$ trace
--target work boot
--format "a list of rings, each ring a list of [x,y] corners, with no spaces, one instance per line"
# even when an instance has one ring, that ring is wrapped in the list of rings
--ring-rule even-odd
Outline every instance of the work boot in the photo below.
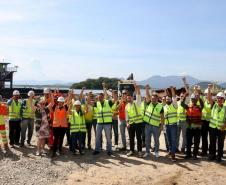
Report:
[[[138,153],[138,157],[141,158],[142,158],[142,152],[140,150]]]
[[[108,156],[112,156],[112,152],[110,151],[108,151],[107,154]]]
[[[176,159],[175,154],[171,154],[171,158],[172,162],[176,162]]]
[[[132,152],[131,150],[128,154],[127,152],[127,157],[133,156],[134,154],[133,150]]]
[[[97,155],[101,152],[98,151],[95,151],[94,150],[93,155]]]
[[[143,158],[150,158],[150,153],[148,153],[146,152],[143,156]]]

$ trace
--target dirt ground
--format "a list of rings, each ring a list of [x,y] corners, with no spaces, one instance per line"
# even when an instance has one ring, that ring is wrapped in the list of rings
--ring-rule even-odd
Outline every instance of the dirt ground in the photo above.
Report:
[[[92,150],[85,150],[85,155],[83,156],[78,155],[74,156],[69,152],[67,147],[64,147],[65,155],[58,156],[52,160],[49,156],[35,156],[36,149],[35,145],[36,141],[35,134],[32,142],[34,146],[23,148],[16,147],[5,154],[0,153],[0,184],[16,184],[27,184],[42,185],[46,184],[63,185],[61,184],[72,185],[76,184],[83,185],[97,185],[101,184],[106,185],[122,185],[131,184],[148,185],[152,184],[163,185],[182,185],[187,184],[214,185],[212,184],[222,185],[226,185],[226,153],[225,151],[223,162],[219,164],[215,162],[210,162],[205,158],[200,158],[196,161],[183,159],[183,155],[177,155],[177,163],[172,163],[170,159],[166,156],[164,139],[163,135],[161,136],[160,153],[160,158],[156,159],[152,155],[150,159],[151,160],[141,159],[135,156],[133,157],[127,157],[125,152],[114,152],[115,148],[113,146],[113,154],[112,158],[107,155],[104,149],[99,156],[92,156]],[[94,147],[94,140],[92,140],[92,147]]]

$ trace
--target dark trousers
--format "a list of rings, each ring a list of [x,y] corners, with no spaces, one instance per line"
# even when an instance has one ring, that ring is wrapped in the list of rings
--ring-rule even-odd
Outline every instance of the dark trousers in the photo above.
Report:
[[[143,122],[142,127],[142,146],[145,146],[145,124],[147,123]]]
[[[204,119],[201,130],[202,142],[202,152],[203,154],[207,154],[208,150],[208,140],[209,126],[209,121],[205,121]]]
[[[210,140],[209,153],[210,157],[215,158],[216,158],[216,146],[217,144],[218,151],[217,158],[219,158],[223,157],[223,152],[225,136],[225,131],[222,131],[216,128],[215,129],[211,128],[209,130],[210,136]]]
[[[21,121],[19,120],[15,121],[13,120],[9,120],[9,135],[10,145],[19,144],[20,134],[21,128],[20,123],[21,125]]]
[[[58,128],[53,128],[54,141],[53,146],[53,152],[55,153],[57,150],[58,148],[60,152],[61,150],[62,152],[62,146],[65,134],[67,130],[67,128],[66,128],[56,127]]]
[[[91,122],[86,122],[87,136],[87,146],[90,147],[91,147],[91,143],[92,133],[92,127],[93,123]]]
[[[114,141],[115,145],[118,145],[118,120],[112,120],[112,127],[114,134]]]
[[[138,152],[142,151],[142,123],[138,123],[140,124],[131,124],[129,128],[129,132],[130,146],[130,151],[134,151],[135,140],[135,136],[136,136],[137,142],[137,148]]]
[[[75,151],[77,147],[76,145],[78,144],[78,149],[80,153],[82,151],[82,147],[84,139],[86,135],[86,133],[84,132],[74,132],[76,133],[71,133],[71,151],[74,152],[75,152]]]
[[[187,140],[187,149],[186,154],[187,156],[191,156],[191,151],[192,141],[194,141],[194,143],[193,156],[197,156],[200,142],[201,133],[201,129],[199,128],[187,128],[186,132]]]

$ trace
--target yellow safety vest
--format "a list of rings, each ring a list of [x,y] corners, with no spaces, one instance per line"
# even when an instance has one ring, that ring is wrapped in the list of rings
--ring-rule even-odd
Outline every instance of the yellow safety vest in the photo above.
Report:
[[[165,124],[169,125],[176,124],[177,124],[177,119],[178,121],[177,114],[177,108],[175,108],[173,104],[167,105],[167,103],[164,107],[164,112]]]
[[[141,113],[141,108],[138,106],[137,105],[134,101],[132,104],[127,104],[126,111],[127,111],[129,124],[135,124],[142,123],[143,121],[143,119]]]
[[[144,115],[144,120],[145,122],[150,124],[154,126],[158,126],[160,125],[161,117],[161,111],[163,108],[162,104],[158,103],[154,106],[151,102],[146,109],[145,116]]]
[[[23,113],[22,116],[23,118],[27,118],[34,119],[35,115],[35,114],[31,107],[30,102],[29,100],[26,100],[26,107],[27,108],[23,109]],[[35,102],[33,99],[32,102],[33,106],[35,103]]]
[[[211,116],[210,125],[208,125],[212,128],[215,128],[220,129],[222,125],[223,126],[225,124],[226,120],[226,108],[224,105],[222,108],[217,105],[219,104],[215,103],[212,109]]]
[[[18,101],[17,105],[14,99],[9,107],[9,119],[11,120],[16,119],[20,119],[21,117],[21,103],[18,99]]]
[[[177,104],[178,105],[177,112],[178,121],[186,121],[186,111],[181,105],[181,101],[178,101]]]
[[[112,115],[111,108],[109,104],[108,100],[104,100],[103,108],[102,105],[98,100],[97,105],[97,123],[112,123]]]
[[[206,100],[205,99],[204,106],[204,107],[202,111],[202,120],[210,121],[211,117],[211,104]]]
[[[78,114],[76,110],[72,110],[72,114],[70,116],[70,133],[82,132],[86,132],[86,124],[84,115],[82,115]]]

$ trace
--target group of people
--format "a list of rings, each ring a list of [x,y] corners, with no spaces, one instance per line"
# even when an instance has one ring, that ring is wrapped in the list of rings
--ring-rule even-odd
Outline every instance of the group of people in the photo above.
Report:
[[[138,157],[150,158],[152,149],[156,158],[159,158],[159,140],[161,133],[164,133],[166,148],[168,155],[174,163],[176,160],[176,153],[181,152],[185,154],[185,159],[193,158],[196,161],[201,142],[201,156],[208,156],[209,160],[216,160],[221,163],[223,152],[226,129],[226,104],[225,100],[226,92],[219,92],[214,97],[212,85],[209,85],[207,89],[203,93],[197,85],[192,92],[185,82],[185,91],[176,96],[175,88],[171,87],[170,92],[166,92],[165,96],[159,97],[157,93],[150,90],[149,84],[146,87],[146,95],[142,100],[140,86],[134,84],[135,92],[124,90],[119,94],[117,90],[112,90],[110,96],[108,93],[104,83],[103,86],[103,93],[95,95],[91,92],[84,95],[84,89],[82,89],[80,95],[76,95],[75,90],[70,90],[67,95],[59,92],[52,92],[49,88],[44,89],[43,97],[36,97],[34,91],[28,91],[28,99],[22,100],[20,97],[20,92],[16,90],[13,93],[13,97],[6,102],[0,96],[0,135],[3,153],[8,151],[8,145],[13,148],[17,145],[23,148],[26,143],[30,146],[34,128],[37,139],[37,156],[46,155],[45,144],[50,148],[51,157],[55,157],[58,154],[63,154],[62,148],[65,136],[67,137],[67,144],[72,154],[79,154],[84,155],[84,148],[91,149],[92,133],[92,128],[94,128],[95,137],[95,147],[92,155],[97,155],[101,152],[103,140],[102,132],[105,131],[107,155],[112,156],[112,138],[114,135],[114,144],[117,151],[127,151],[127,140],[126,134],[128,130],[129,138],[129,149],[127,157],[135,155],[135,138],[136,138]],[[7,140],[5,117],[8,117],[9,127],[9,144]],[[119,141],[119,129],[122,146],[118,147]],[[153,135],[154,141],[154,147],[151,147],[151,139]],[[141,153],[143,148],[145,148],[145,153]]]

